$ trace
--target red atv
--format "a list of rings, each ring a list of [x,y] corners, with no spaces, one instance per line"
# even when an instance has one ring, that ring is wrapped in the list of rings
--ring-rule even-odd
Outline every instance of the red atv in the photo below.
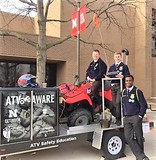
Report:
[[[61,84],[58,86],[60,91],[60,95],[63,99],[63,101],[64,102],[60,103],[60,117],[67,117],[67,124],[69,127],[74,126],[85,125],[89,124],[94,121],[94,116],[95,114],[94,109],[96,108],[95,105],[94,97],[92,95],[92,84],[87,81],[83,81],[85,82],[82,82],[78,85],[72,85],[74,84],[69,85],[66,83]],[[105,108],[110,108],[108,109],[113,110],[112,100],[111,87],[108,87],[108,84],[106,88],[105,86],[104,96],[105,100],[104,99],[105,104]],[[102,97],[102,91],[99,91],[99,93]]]

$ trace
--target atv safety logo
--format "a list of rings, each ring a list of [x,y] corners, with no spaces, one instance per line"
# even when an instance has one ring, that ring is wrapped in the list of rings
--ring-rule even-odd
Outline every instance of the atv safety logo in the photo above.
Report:
[[[30,103],[32,100],[32,103],[37,104],[42,104],[46,103],[46,104],[50,103],[54,103],[55,95],[53,94],[49,95],[33,95],[32,98],[29,96],[23,96],[25,97],[21,96],[7,96],[5,105],[7,106],[9,105],[13,105],[17,104],[17,105],[21,104],[21,105],[26,103]]]

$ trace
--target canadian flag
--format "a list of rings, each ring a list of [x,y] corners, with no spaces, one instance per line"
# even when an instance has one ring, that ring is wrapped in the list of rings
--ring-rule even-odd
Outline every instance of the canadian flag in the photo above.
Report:
[[[80,9],[80,32],[85,31],[86,27],[86,5],[83,5]],[[72,36],[76,36],[77,35],[78,27],[78,11],[76,11],[72,13],[72,25],[71,34]]]

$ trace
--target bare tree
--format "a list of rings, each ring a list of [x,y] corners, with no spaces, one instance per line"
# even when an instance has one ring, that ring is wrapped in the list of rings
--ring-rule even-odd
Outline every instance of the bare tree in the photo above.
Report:
[[[13,19],[10,21],[12,21],[19,15],[24,13],[26,16],[30,14],[33,11],[37,13],[37,19],[39,31],[38,40],[37,42],[34,41],[17,32],[12,32],[8,30],[4,30],[2,27],[0,30],[0,36],[11,36],[15,37],[36,48],[37,64],[37,81],[42,88],[42,84],[45,80],[45,76],[46,56],[46,51],[50,48],[56,45],[58,45],[71,38],[70,34],[63,38],[60,38],[58,41],[47,43],[46,36],[46,28],[47,22],[56,22],[65,23],[70,21],[71,19],[62,20],[52,19],[48,19],[48,13],[50,5],[53,5],[54,0],[20,0],[18,1],[22,3],[26,6],[24,8],[20,8],[19,13],[15,15]],[[134,0],[104,0],[100,1],[100,5],[96,5],[99,4],[99,0],[85,0],[84,2],[86,3],[87,9],[87,14],[91,14],[96,13],[101,23],[103,23],[103,21],[107,21],[108,23],[108,28],[112,23],[116,25],[118,26],[116,27],[122,28],[120,24],[118,22],[115,16],[116,12],[120,12],[124,13],[126,19],[126,16],[125,7],[131,7],[136,8],[139,2],[140,1]],[[89,42],[84,39],[81,39],[81,42],[88,44],[94,44],[99,45],[102,47],[106,47],[99,43],[93,42]],[[77,5],[76,0],[67,0],[69,4],[70,5],[76,8]],[[92,19],[90,19],[87,24],[87,28],[89,28],[92,22]],[[97,8],[93,7],[95,6],[99,6]],[[70,14],[69,17],[71,16]],[[127,24],[128,26],[128,21]],[[8,25],[10,24],[5,24]]]

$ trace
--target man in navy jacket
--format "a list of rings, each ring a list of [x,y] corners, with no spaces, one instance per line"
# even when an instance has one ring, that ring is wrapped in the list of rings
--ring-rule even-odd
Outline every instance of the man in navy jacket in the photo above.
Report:
[[[118,74],[111,78],[122,78],[123,80],[123,86],[124,84],[124,78],[126,75],[130,75],[130,72],[128,66],[122,62],[122,54],[119,52],[115,52],[114,55],[114,59],[115,63],[112,65],[110,67],[108,71],[109,72],[115,72],[115,70]],[[113,81],[114,83],[118,83],[120,81],[115,81],[117,80]]]
[[[115,80],[112,80],[111,84],[112,88],[112,92],[113,104],[114,108],[115,106],[115,111],[116,123],[118,126],[121,125],[121,94],[120,94],[121,92],[120,85],[123,85],[124,87],[124,80],[126,75],[130,75],[129,69],[127,65],[122,62],[122,54],[119,52],[115,52],[114,55],[114,59],[115,63],[112,65],[110,67],[108,71],[109,72],[117,72],[117,74],[112,77],[111,75],[111,78],[122,78],[122,84],[120,84],[120,80],[119,79]]]
[[[122,95],[122,102],[123,112],[124,120],[123,118],[124,124],[124,130],[125,138],[129,145],[133,153],[136,157],[136,160],[149,160],[149,158],[145,155],[144,150],[144,146],[142,124],[142,120],[146,112],[147,107],[147,103],[145,99],[142,91],[138,89],[133,85],[134,79],[135,78],[131,75],[129,75],[125,77],[125,84],[126,88],[123,90]],[[135,140],[134,138],[135,135]]]
[[[104,61],[100,58],[100,51],[96,49],[96,50],[93,51],[92,56],[93,60],[89,65],[88,69],[86,71],[86,79],[92,83],[92,92],[96,102],[96,105],[95,112],[98,112],[101,108],[101,98],[99,94],[99,90],[102,86],[102,82],[101,79],[105,77],[107,70],[107,66]]]

